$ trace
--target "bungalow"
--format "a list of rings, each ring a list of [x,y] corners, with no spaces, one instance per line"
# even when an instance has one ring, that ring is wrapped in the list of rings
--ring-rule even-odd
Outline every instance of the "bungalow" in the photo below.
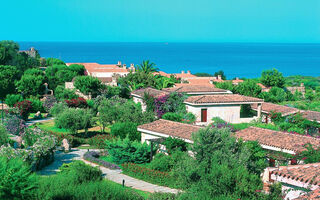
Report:
[[[166,88],[162,90],[164,91],[182,93],[184,93],[188,95],[206,95],[223,94],[232,94],[232,92],[227,90],[216,88],[212,84],[210,85],[202,85],[184,84],[179,84],[178,86],[171,88]]]
[[[278,168],[270,167],[266,168],[264,172],[262,177],[263,185],[263,189],[266,193],[270,191],[270,185],[274,183],[281,183],[282,187],[282,190],[286,195],[284,199],[290,199],[288,200],[297,199],[301,199],[299,200],[306,199],[320,199],[320,191],[319,193],[320,185],[320,163],[314,163],[310,164],[282,166],[276,167]]]
[[[320,147],[320,139],[312,137],[285,132],[255,127],[250,127],[236,132],[235,135],[236,138],[241,138],[245,141],[257,141],[264,149],[269,150],[287,153],[293,155],[295,155],[302,151],[307,149],[302,145],[309,143],[316,147]]]
[[[306,119],[311,121],[315,121],[319,123],[320,123],[320,112],[312,111],[308,110],[306,111],[302,111],[302,116]]]
[[[196,122],[199,124],[207,124],[212,122],[212,117],[219,117],[224,120],[230,123],[236,123],[249,122],[258,118],[260,118],[261,114],[261,105],[264,101],[262,99],[234,94],[224,94],[220,95],[210,95],[192,96],[188,97],[185,101],[187,111],[193,113],[196,117]],[[258,115],[254,117],[250,118],[241,118],[240,113],[241,105],[253,104],[254,103],[258,103]]]
[[[191,139],[192,133],[197,132],[201,127],[199,126],[181,123],[162,119],[160,119],[153,122],[145,124],[138,126],[137,130],[142,133],[141,134],[141,142],[148,142],[148,140],[153,139],[172,137],[181,139],[188,143],[194,143]]]
[[[133,97],[133,101],[136,103],[141,103],[143,112],[144,111],[146,111],[146,105],[144,101],[144,95],[147,94],[152,96],[156,98],[164,95],[170,94],[170,92],[162,90],[158,90],[150,87],[147,88],[144,88],[136,90],[131,92],[131,96]]]
[[[261,106],[262,118],[262,122],[267,123],[268,123],[272,122],[270,116],[271,112],[281,113],[281,116],[284,117],[290,115],[290,114],[294,114],[299,112],[299,109],[291,107],[269,103],[264,102]],[[257,110],[258,109],[258,105],[256,104],[252,104],[251,107],[253,110]]]

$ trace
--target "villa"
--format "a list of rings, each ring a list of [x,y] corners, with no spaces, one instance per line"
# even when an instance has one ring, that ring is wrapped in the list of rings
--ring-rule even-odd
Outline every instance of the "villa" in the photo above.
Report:
[[[266,103],[262,103],[261,109],[262,115],[262,122],[267,123],[271,123],[272,121],[270,117],[270,114],[273,112],[277,113],[281,113],[281,116],[284,117],[289,115],[298,113],[299,111],[299,109],[291,107],[270,103],[264,102]],[[258,107],[258,105],[256,104],[252,104],[251,107],[252,109],[257,111]]]
[[[286,132],[267,129],[255,127],[250,127],[236,132],[235,135],[236,138],[240,138],[245,141],[257,141],[264,149],[274,151],[282,152],[290,154],[295,155],[307,149],[302,145],[309,143],[316,147],[320,147],[320,139],[312,137],[296,134]]]
[[[320,199],[320,163],[314,163],[310,164],[298,165],[280,166],[276,168],[272,167],[265,168],[262,179],[263,183],[263,190],[268,193],[270,190],[270,185],[278,182],[282,184],[282,191],[286,193],[285,199],[293,200],[294,199],[298,200],[307,199]]]
[[[145,124],[138,126],[137,130],[142,133],[141,134],[141,142],[148,142],[148,140],[171,137],[178,138],[183,140],[188,143],[192,143],[194,142],[190,139],[192,138],[192,133],[197,132],[201,127],[199,126],[182,123],[167,120],[161,119],[160,119],[153,122]]]
[[[256,119],[260,118],[261,114],[261,105],[264,101],[262,99],[251,97],[235,94],[219,94],[215,95],[210,95],[192,96],[188,97],[185,101],[187,111],[193,113],[196,117],[196,123],[205,125],[211,123],[213,117],[219,117],[229,123],[238,123],[249,122]],[[257,116],[252,117],[248,118],[241,118],[240,115],[241,105],[255,104],[254,103],[258,104],[258,109]]]
[[[164,91],[182,93],[184,93],[188,95],[194,95],[192,96],[199,95],[205,95],[224,94],[232,94],[232,92],[227,90],[216,88],[212,84],[210,85],[204,85],[186,84],[178,84],[178,85],[172,88],[166,88],[162,90]]]

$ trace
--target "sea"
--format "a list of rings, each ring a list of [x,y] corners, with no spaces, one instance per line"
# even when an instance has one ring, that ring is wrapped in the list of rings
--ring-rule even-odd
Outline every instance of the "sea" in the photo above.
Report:
[[[34,46],[39,52],[42,57],[51,57],[58,58],[66,62],[94,62],[102,64],[114,64],[120,61],[128,66],[132,63],[136,65],[140,63],[144,60],[149,60],[154,63],[162,71],[169,73],[178,73],[189,70],[193,73],[204,72],[212,74],[217,71],[222,70],[224,71],[228,79],[238,77],[255,78],[260,77],[263,70],[276,68],[286,76],[296,75],[309,76],[320,76],[320,44],[262,43],[161,43],[129,43],[107,42],[19,42],[21,50],[26,50]]]

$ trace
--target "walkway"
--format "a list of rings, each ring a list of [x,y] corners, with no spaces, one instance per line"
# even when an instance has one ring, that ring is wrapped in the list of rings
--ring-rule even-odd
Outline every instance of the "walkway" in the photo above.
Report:
[[[26,125],[29,126],[30,126],[36,123],[48,121],[55,119],[52,117],[48,117],[50,118],[46,118],[35,120],[30,120],[26,121]]]
[[[65,153],[58,150],[55,154],[55,161],[50,165],[42,169],[41,171],[37,172],[38,174],[43,175],[50,175],[55,174],[63,163],[69,163],[73,161],[71,160],[81,160],[88,164],[92,166],[98,166],[100,170],[101,170],[105,178],[117,183],[122,184],[123,180],[125,180],[125,186],[144,191],[153,193],[156,192],[173,193],[177,193],[180,191],[176,189],[172,189],[167,187],[155,185],[144,181],[139,180],[123,174],[122,175],[121,170],[112,170],[87,161],[83,159],[83,157],[84,153],[88,151],[85,149],[79,149],[73,148],[69,153]]]

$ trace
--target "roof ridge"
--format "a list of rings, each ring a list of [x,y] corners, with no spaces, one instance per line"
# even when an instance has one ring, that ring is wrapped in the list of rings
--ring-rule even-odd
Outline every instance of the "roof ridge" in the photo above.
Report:
[[[183,124],[187,126],[192,126],[197,128],[201,128],[201,126],[190,124],[188,124],[180,122],[173,121],[164,119],[161,118],[161,119],[155,121],[161,121],[159,120],[164,121],[175,123],[182,124]],[[152,123],[151,121],[150,123]]]
[[[294,135],[300,137],[306,138],[310,138],[312,139],[319,140],[320,142],[320,138],[311,137],[298,134],[293,134],[289,132],[284,131],[280,131],[269,129],[259,127],[251,126],[248,128],[252,128],[250,127],[255,128],[265,130],[273,131],[283,133],[289,135]],[[244,128],[243,130],[245,130]]]

